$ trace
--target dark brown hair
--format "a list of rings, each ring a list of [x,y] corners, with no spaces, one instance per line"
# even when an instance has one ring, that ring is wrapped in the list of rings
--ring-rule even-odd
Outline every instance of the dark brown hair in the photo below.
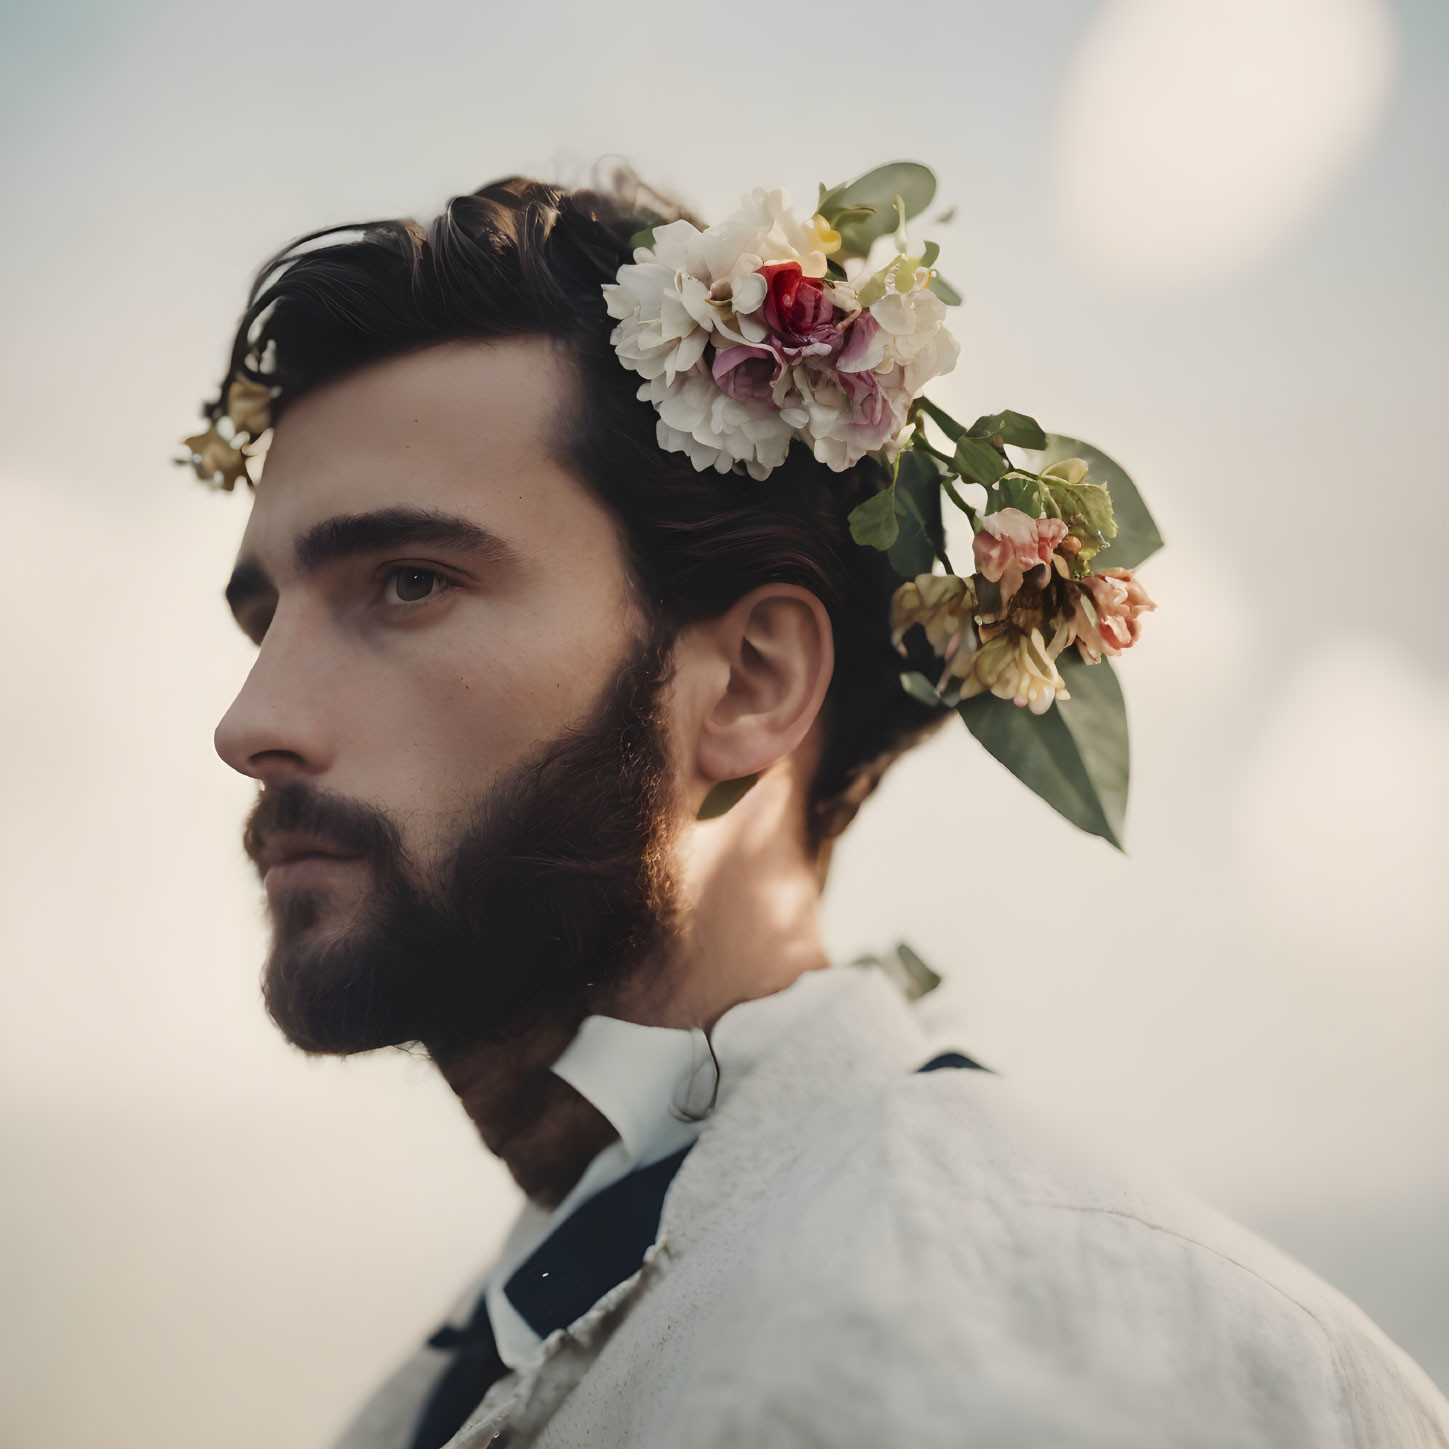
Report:
[[[889,600],[900,580],[882,553],[853,543],[845,520],[850,508],[885,485],[881,464],[868,457],[841,474],[817,462],[801,442],[764,482],[739,474],[696,471],[686,456],[659,447],[653,406],[635,396],[639,380],[614,353],[601,287],[631,255],[631,236],[683,212],[623,170],[595,189],[567,189],[515,176],[452,199],[428,228],[409,218],[328,227],[292,241],[259,269],[234,340],[227,377],[242,374],[281,389],[270,405],[273,424],[308,389],[365,363],[449,340],[541,334],[563,342],[576,367],[580,398],[561,427],[560,453],[622,521],[640,596],[673,626],[722,614],[741,596],[764,582],[791,582],[814,592],[828,610],[835,637],[836,665],[823,710],[823,754],[809,797],[807,836],[812,853],[845,828],[892,760],[943,720],[946,713],[915,701],[898,684],[902,662],[889,642]],[[223,409],[220,397],[202,411],[213,421]]]

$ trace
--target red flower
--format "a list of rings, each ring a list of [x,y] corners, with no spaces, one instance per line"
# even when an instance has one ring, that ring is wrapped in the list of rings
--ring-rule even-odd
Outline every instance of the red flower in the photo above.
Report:
[[[834,324],[834,306],[822,279],[805,277],[798,261],[762,265],[758,273],[767,283],[767,293],[762,308],[763,319],[771,334],[767,344],[787,361],[794,362],[804,357],[829,355],[839,351],[843,341],[841,332]]]

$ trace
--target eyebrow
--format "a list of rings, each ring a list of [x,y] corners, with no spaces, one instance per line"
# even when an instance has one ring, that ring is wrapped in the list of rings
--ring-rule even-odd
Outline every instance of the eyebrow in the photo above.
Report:
[[[442,547],[494,566],[504,566],[517,562],[516,550],[494,533],[463,516],[409,506],[397,505],[363,513],[335,516],[313,525],[295,540],[294,567],[301,578],[313,577],[330,565],[344,559],[399,547]],[[235,617],[252,599],[276,594],[276,587],[260,561],[251,555],[238,560],[223,594]]]

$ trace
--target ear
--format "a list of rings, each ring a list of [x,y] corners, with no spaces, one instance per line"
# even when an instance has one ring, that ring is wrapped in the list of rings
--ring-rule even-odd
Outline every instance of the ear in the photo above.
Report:
[[[695,778],[704,785],[755,775],[794,752],[807,735],[822,706],[834,668],[833,634],[827,610],[815,595],[801,586],[772,582],[753,589],[721,617],[696,626],[701,633],[694,643],[708,654],[711,666],[703,675],[711,682],[698,702],[692,747]]]

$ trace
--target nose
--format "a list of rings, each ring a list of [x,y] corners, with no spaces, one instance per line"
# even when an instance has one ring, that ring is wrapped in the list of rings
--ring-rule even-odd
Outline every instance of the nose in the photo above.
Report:
[[[276,618],[269,628],[248,677],[214,732],[214,746],[219,757],[235,771],[264,782],[324,773],[332,764],[333,744],[322,707],[327,694],[318,684],[324,673],[299,634],[284,635]]]

